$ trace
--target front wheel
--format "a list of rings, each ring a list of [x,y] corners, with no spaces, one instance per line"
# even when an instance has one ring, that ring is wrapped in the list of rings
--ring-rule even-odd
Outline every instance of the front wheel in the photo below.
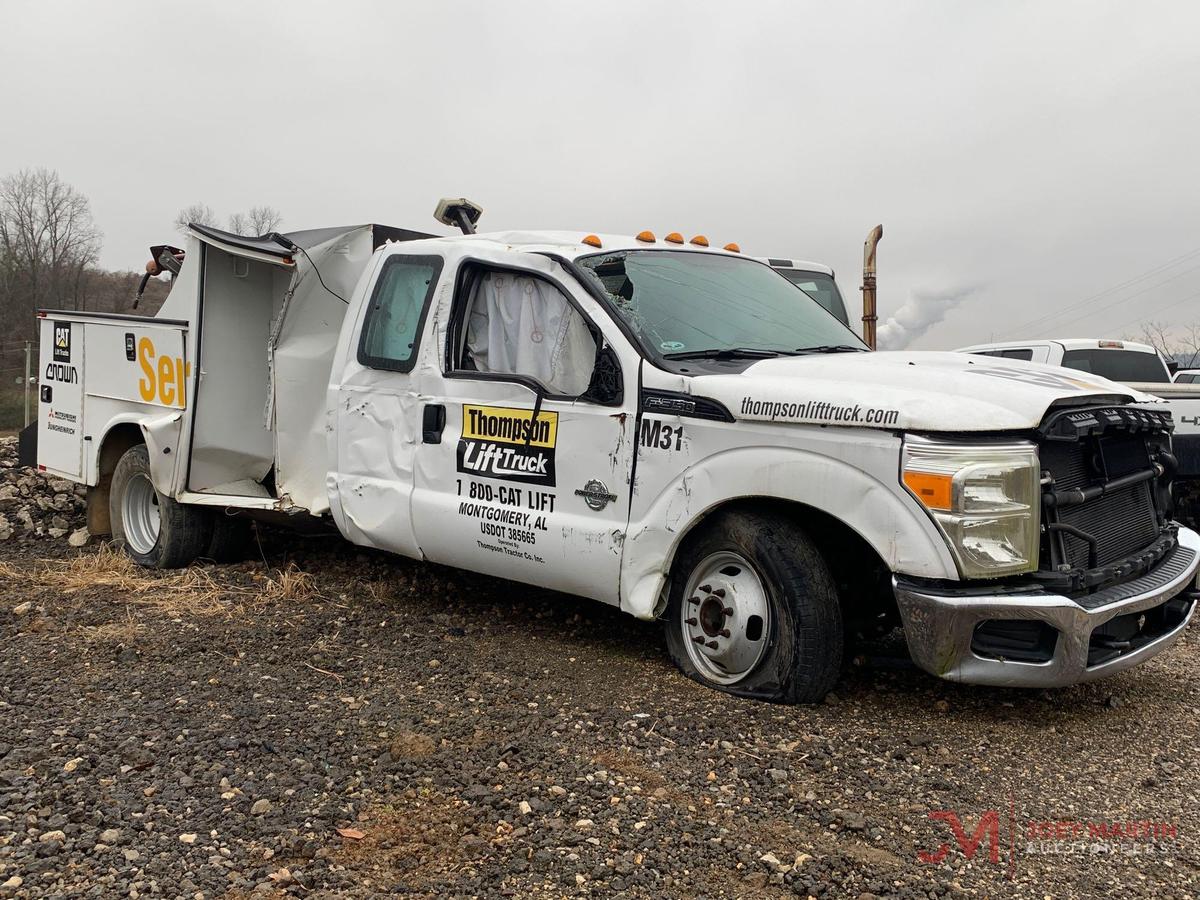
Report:
[[[688,542],[675,561],[665,625],[670,656],[683,672],[699,682],[729,693],[777,702],[818,702],[834,687],[841,668],[844,641],[841,611],[835,584],[824,560],[804,531],[784,517],[748,512],[725,513]]]
[[[153,568],[178,568],[188,565],[207,549],[212,536],[212,519],[207,510],[179,503],[159,493],[151,480],[148,451],[143,443],[128,449],[118,462],[112,477],[109,499],[109,509],[113,541],[124,549],[140,565]]]

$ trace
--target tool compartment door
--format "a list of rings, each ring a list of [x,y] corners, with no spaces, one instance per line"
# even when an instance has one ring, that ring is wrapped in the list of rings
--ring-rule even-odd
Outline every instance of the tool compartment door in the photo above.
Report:
[[[84,323],[67,320],[42,318],[39,346],[38,429],[38,464],[40,469],[80,480],[83,473],[83,403]]]

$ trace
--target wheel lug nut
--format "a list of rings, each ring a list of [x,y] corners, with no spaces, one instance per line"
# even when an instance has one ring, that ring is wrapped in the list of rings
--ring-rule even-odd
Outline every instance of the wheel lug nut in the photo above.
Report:
[[[697,618],[691,617],[685,620],[686,624],[690,626],[697,626],[698,622]]]
[[[712,591],[713,596],[723,599],[726,595],[726,590],[722,588]]]
[[[727,617],[734,615],[734,609],[731,607],[724,607],[722,610],[722,614]]]
[[[701,601],[698,597],[690,597],[687,602],[690,604],[699,605]]]
[[[699,590],[706,593],[711,593],[711,585],[704,584],[700,586]]]
[[[705,646],[710,649],[718,649],[718,642],[715,640],[713,640],[708,642]]]
[[[730,630],[726,628],[727,629],[723,629],[719,632],[719,636],[727,638],[731,637],[731,634]]]
[[[699,644],[704,644],[706,639],[702,636],[693,636],[693,641]]]

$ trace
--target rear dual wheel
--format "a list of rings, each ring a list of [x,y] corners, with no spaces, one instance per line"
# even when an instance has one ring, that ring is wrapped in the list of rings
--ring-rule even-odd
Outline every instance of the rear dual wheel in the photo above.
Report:
[[[109,495],[109,513],[114,543],[122,547],[139,565],[159,569],[184,567],[201,557],[225,561],[238,557],[249,537],[249,522],[228,517],[221,511],[180,503],[157,492],[151,477],[148,451],[144,443],[126,450],[113,472]]]
[[[750,512],[733,512],[723,515],[688,542],[676,560],[665,623],[668,652],[683,672],[695,680],[724,692],[776,702],[818,702],[834,687],[841,668],[844,642],[841,612],[835,583],[823,558],[803,530],[784,517]]]

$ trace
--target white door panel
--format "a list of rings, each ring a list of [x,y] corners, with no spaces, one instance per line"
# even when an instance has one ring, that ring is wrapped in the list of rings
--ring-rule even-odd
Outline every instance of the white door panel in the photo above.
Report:
[[[427,402],[444,404],[446,422],[440,444],[422,443],[417,453],[416,487],[412,496],[413,517],[422,553],[432,560],[617,604],[623,536],[628,517],[633,417],[618,409],[581,402],[545,399],[534,420],[535,393],[522,385],[451,377],[444,381],[446,397],[430,397]]]

